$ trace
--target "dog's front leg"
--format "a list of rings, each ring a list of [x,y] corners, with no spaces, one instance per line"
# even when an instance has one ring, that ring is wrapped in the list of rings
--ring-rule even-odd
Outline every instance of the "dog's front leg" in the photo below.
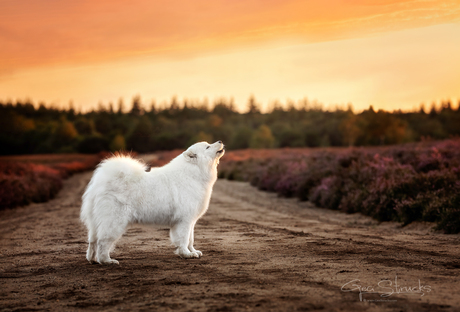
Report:
[[[190,237],[190,234],[192,230],[192,224],[189,222],[179,222],[170,229],[170,235],[172,243],[177,247],[175,253],[179,255],[180,257],[185,258],[199,258],[200,256],[196,251],[192,251],[192,252],[188,249]]]
[[[200,257],[202,256],[202,252],[198,250],[195,250],[193,246],[194,242],[194,229],[196,222],[194,222],[191,227],[191,231],[190,232],[188,248],[190,252],[194,252],[198,254],[199,258]]]

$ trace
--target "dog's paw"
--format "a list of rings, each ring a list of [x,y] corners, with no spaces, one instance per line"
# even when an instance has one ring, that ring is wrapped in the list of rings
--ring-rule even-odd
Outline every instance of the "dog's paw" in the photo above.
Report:
[[[181,258],[188,259],[196,258],[200,258],[200,256],[195,252],[188,252],[190,253],[185,253],[179,254]]]
[[[98,263],[96,259],[96,257],[92,256],[88,256],[87,254],[86,258],[88,262],[92,264],[94,263]]]
[[[196,250],[192,247],[194,246],[190,247],[189,248],[190,252],[195,253],[198,255],[198,258],[202,256],[202,252],[198,250]]]
[[[196,252],[190,252],[189,258],[200,258],[201,251],[200,253],[199,253],[195,251]]]
[[[182,258],[187,259],[196,258],[200,258],[200,257],[202,253],[198,251],[189,252],[191,251],[187,250],[186,250],[178,248],[175,253],[179,255]]]
[[[119,262],[117,260],[113,259],[109,259],[109,260],[101,262],[98,263],[106,265],[110,265],[114,264],[119,265]]]

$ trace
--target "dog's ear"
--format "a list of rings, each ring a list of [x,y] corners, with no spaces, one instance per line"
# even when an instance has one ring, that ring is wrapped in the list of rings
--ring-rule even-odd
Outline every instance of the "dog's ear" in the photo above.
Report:
[[[196,162],[197,158],[197,154],[196,154],[191,151],[187,151],[183,152],[183,154],[186,160],[190,162]]]

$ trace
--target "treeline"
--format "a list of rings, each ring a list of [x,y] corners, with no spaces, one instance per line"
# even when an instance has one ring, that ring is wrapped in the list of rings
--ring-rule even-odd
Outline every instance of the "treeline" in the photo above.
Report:
[[[232,102],[224,99],[217,101],[211,108],[205,103],[178,102],[175,98],[166,107],[160,108],[153,104],[146,110],[139,97],[134,97],[129,109],[125,109],[122,100],[115,107],[99,105],[98,109],[86,113],[76,112],[74,108],[60,109],[40,104],[37,108],[30,102],[0,103],[0,154],[65,153],[75,152],[86,153],[96,153],[102,151],[131,150],[142,153],[163,150],[182,149],[197,141],[210,141],[223,140],[230,149],[286,147],[355,146],[385,145],[419,141],[425,139],[443,139],[460,135],[460,110],[448,101],[437,107],[434,103],[428,113],[421,107],[419,111],[409,112],[395,112],[375,111],[372,107],[360,113],[355,113],[350,109],[325,110],[319,105],[305,100],[298,103],[284,106],[274,104],[269,113],[262,113],[254,97],[249,98],[247,112],[239,113]]]

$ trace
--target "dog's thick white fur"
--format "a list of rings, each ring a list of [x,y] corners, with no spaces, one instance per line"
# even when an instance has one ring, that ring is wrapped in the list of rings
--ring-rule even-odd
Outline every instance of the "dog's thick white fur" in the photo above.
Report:
[[[217,167],[219,160],[225,153],[223,142],[219,141],[213,144],[202,142],[196,143],[163,167],[152,168],[150,172],[146,172],[146,166],[140,162],[128,156],[116,156],[102,161],[94,173],[83,196],[83,201],[81,209],[81,219],[88,229],[88,240],[89,244],[86,257],[88,261],[103,264],[118,264],[118,261],[110,258],[110,252],[129,224],[134,223],[143,223],[170,227],[170,237],[172,242],[176,247],[176,254],[184,258],[199,258],[203,254],[194,248],[194,226],[198,219],[205,213],[208,208],[213,186],[217,178]]]

